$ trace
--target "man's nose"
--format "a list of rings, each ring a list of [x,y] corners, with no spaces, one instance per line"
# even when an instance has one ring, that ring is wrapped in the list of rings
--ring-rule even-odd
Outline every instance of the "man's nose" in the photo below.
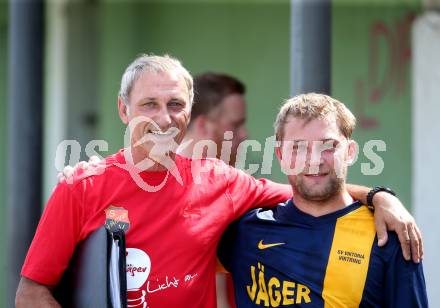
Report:
[[[307,148],[306,161],[307,166],[318,166],[322,164],[323,159],[321,151],[319,147],[309,144]]]
[[[166,130],[170,128],[172,123],[172,120],[167,108],[161,108],[157,113],[153,119],[158,126],[161,130]]]

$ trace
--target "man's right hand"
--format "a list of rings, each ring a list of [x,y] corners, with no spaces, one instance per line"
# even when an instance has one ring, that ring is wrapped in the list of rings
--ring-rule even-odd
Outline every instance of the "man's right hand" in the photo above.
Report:
[[[18,288],[16,293],[15,304],[16,308],[29,308],[27,307],[37,308],[41,307],[48,308],[61,308],[60,304],[56,301],[52,294],[53,287],[48,286],[40,284],[34,281],[24,277],[22,277],[19,283]]]
[[[101,166],[100,164],[101,160],[98,156],[91,156],[88,162],[82,161],[77,163],[74,167],[70,166],[69,165],[64,167],[63,171],[58,173],[57,178],[58,178],[58,182],[61,183],[67,181],[69,184],[69,180],[72,180],[73,176],[78,170],[83,170],[85,173],[87,170],[91,170],[95,171],[92,173],[99,173],[99,170]]]

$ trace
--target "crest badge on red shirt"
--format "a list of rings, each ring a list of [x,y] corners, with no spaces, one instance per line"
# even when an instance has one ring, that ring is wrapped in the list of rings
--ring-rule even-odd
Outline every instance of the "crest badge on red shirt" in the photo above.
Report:
[[[128,215],[128,210],[122,207],[118,207],[112,205],[106,209],[105,212],[106,216],[106,220],[105,225],[107,229],[111,231],[122,230],[126,233],[129,229],[130,227],[130,223]]]

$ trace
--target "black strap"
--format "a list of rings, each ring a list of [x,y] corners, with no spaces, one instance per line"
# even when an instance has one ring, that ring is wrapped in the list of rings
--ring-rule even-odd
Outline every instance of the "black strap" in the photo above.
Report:
[[[126,268],[126,249],[125,236],[125,232],[121,229],[110,231],[107,229],[109,235],[108,238],[108,259],[106,260],[110,260],[111,249],[113,240],[117,240],[119,248],[119,262],[118,267],[119,271],[120,293],[120,300],[122,308],[127,308],[127,291]],[[110,285],[110,279],[108,275],[108,282]],[[111,299],[107,302],[111,305]],[[109,284],[108,290],[110,293],[110,286]],[[108,294],[108,295],[110,299],[110,294]]]

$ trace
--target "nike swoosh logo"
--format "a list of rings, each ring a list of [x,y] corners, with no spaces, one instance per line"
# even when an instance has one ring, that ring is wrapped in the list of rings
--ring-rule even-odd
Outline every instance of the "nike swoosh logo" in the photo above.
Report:
[[[263,244],[263,240],[260,240],[258,244],[258,249],[262,250],[265,249],[277,246],[283,245],[286,243],[275,243],[267,244]]]

